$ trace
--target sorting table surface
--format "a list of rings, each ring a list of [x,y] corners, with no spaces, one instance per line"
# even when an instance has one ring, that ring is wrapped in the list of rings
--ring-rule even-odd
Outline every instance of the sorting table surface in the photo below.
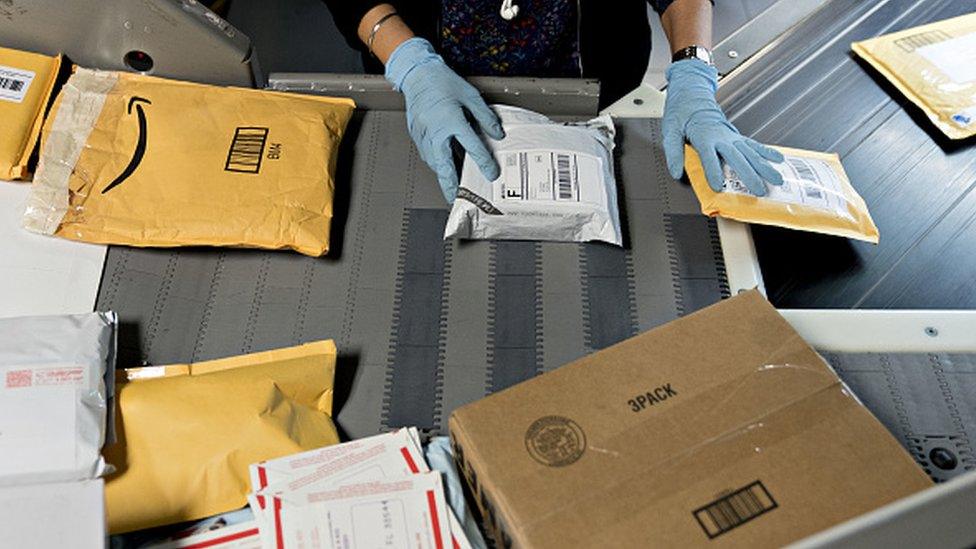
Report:
[[[184,363],[280,347],[323,338],[335,338],[341,353],[337,370],[336,420],[346,436],[356,438],[407,424],[444,433],[449,413],[459,406],[715,302],[729,294],[715,221],[701,215],[691,188],[667,176],[657,120],[617,120],[616,172],[621,194],[625,246],[527,242],[443,241],[448,210],[433,175],[420,159],[408,135],[403,112],[373,111],[358,114],[350,126],[339,162],[332,248],[325,258],[306,258],[293,253],[229,249],[110,249],[99,294],[98,309],[120,313],[120,365]]]

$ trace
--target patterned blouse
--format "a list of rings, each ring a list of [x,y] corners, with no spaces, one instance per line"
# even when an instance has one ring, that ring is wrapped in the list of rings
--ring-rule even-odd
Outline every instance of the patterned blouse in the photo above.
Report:
[[[514,0],[519,10],[517,16],[508,21],[501,16],[501,0],[441,0],[441,14],[439,51],[449,65],[461,74],[471,75],[581,77],[579,29],[580,5],[578,0]]]

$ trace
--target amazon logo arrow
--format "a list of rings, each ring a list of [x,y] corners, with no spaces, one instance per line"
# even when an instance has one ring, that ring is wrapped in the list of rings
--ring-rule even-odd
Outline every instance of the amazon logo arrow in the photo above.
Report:
[[[140,164],[145,154],[147,138],[147,123],[146,116],[141,103],[151,104],[150,100],[138,97],[132,97],[129,101],[127,108],[127,113],[132,115],[132,106],[136,107],[139,129],[138,140],[132,158],[124,170],[110,183],[101,191],[101,195],[106,193],[119,185],[133,174]]]

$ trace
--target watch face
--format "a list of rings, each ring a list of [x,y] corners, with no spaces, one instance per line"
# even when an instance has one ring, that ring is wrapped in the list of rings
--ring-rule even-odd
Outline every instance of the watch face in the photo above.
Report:
[[[708,49],[700,46],[690,46],[676,53],[673,57],[673,62],[689,59],[699,59],[710,65],[714,65],[712,52]]]

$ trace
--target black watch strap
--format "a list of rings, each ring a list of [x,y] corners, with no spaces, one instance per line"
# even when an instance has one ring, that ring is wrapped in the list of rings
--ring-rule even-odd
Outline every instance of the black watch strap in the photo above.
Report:
[[[672,55],[672,62],[676,62],[688,59],[698,59],[703,61],[709,65],[714,66],[714,59],[711,50],[702,46],[693,45],[679,50]]]

